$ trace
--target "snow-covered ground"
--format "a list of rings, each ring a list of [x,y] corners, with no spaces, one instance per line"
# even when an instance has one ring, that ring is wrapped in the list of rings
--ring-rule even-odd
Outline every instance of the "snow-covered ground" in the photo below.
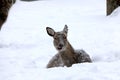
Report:
[[[25,2],[17,1],[15,5],[11,8],[7,22],[4,24],[2,29],[0,33],[0,80],[120,80],[120,41],[120,26],[119,28],[120,22],[120,8],[117,9],[112,15],[107,17],[105,11],[106,7],[106,3],[105,0],[47,0],[43,1],[31,2]],[[51,27],[57,31],[58,31],[62,30],[65,24],[67,24],[69,28],[68,37],[69,41],[73,46],[76,49],[84,49],[91,57],[93,61],[93,63],[87,63],[75,64],[71,67],[67,68],[68,67],[60,67],[48,69],[46,69],[46,66],[51,57],[55,55],[57,52],[54,47],[52,41],[53,39],[47,35],[46,30],[47,26]]]

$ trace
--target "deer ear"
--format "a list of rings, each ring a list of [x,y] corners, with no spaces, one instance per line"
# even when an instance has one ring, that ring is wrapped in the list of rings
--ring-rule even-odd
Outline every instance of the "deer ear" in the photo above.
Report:
[[[50,27],[46,27],[46,32],[47,30],[48,35],[53,36],[55,35],[55,31],[51,28]]]
[[[69,26],[65,25],[63,31],[64,32],[67,34],[68,32],[68,27]]]

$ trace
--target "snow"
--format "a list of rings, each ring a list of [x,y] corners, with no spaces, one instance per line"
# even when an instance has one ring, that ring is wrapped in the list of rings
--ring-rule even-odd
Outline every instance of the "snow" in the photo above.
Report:
[[[120,38],[120,29],[119,25],[120,25],[119,21],[120,13],[120,8],[116,9],[110,16],[106,16],[105,10],[106,8],[106,4],[105,0],[46,0],[44,1],[30,2],[17,1],[15,5],[11,8],[7,22],[4,24],[0,33],[0,80],[120,80],[120,63],[120,42],[119,44]],[[67,24],[69,28],[68,35],[69,42],[72,44],[75,49],[84,49],[91,57],[93,61],[93,63],[87,63],[75,64],[71,67],[58,67],[49,69],[45,69],[48,62],[57,52],[54,47],[53,45],[52,38],[47,35],[46,31],[46,27],[48,26],[53,28],[54,30],[59,31],[63,29],[65,24]]]

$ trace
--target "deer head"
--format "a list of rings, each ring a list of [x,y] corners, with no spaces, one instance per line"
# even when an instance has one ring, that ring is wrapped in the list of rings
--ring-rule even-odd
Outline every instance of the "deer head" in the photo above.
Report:
[[[53,37],[54,40],[53,43],[55,47],[58,51],[62,51],[65,50],[67,45],[68,45],[67,36],[68,31],[68,27],[69,26],[65,25],[63,30],[58,32],[54,31],[52,28],[48,27],[46,27],[47,32],[49,36]]]

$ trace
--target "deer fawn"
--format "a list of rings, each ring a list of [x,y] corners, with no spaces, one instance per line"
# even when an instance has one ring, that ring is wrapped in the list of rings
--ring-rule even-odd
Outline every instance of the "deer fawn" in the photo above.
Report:
[[[73,65],[71,64],[79,63],[88,62],[92,62],[88,54],[83,50],[74,50],[70,43],[69,43],[67,39],[68,27],[66,24],[63,30],[64,31],[56,32],[52,29],[53,28],[47,27],[46,29],[49,36],[53,37],[54,40],[53,43],[58,52],[54,57],[53,55],[53,57],[49,62],[47,66],[47,68],[56,67],[63,66],[61,67],[65,66],[69,67]]]

